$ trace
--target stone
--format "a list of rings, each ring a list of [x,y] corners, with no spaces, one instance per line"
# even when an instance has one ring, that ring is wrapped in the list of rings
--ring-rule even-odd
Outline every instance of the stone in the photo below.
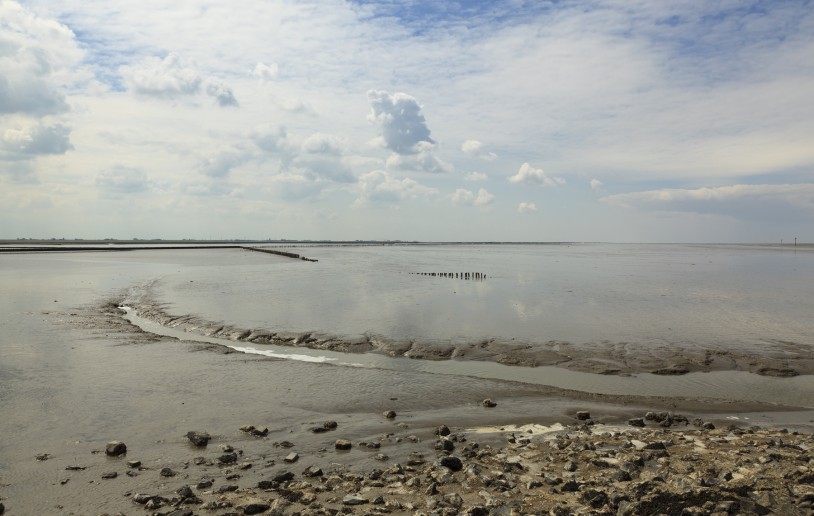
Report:
[[[293,480],[295,477],[294,473],[284,470],[278,473],[272,477],[272,480],[279,483],[286,482]]]
[[[126,462],[127,466],[131,468],[138,468],[142,465],[141,461],[137,460],[131,460]]]
[[[120,456],[127,453],[127,448],[126,444],[120,441],[111,441],[106,444],[105,453],[109,456]]]
[[[206,447],[211,437],[208,433],[204,432],[195,431],[191,431],[186,434],[187,439],[195,446],[200,447]]]
[[[287,455],[283,460],[287,463],[294,463],[298,461],[299,460],[299,456],[296,452],[292,452]]]
[[[337,428],[339,424],[335,421],[327,421],[323,423],[323,428],[327,430],[333,430]]]
[[[487,408],[493,408],[497,406],[497,405],[494,401],[489,398],[482,400],[482,405]]]
[[[188,486],[183,486],[176,491],[177,494],[182,498],[192,498],[195,496],[190,486],[186,485]]]
[[[395,411],[391,410],[390,410],[383,412],[384,417],[388,419],[392,419],[396,418],[397,415]]]
[[[442,436],[442,437],[447,436],[449,436],[451,432],[448,426],[446,425],[439,425],[435,430],[435,435]]]
[[[239,488],[239,486],[226,484],[221,486],[215,491],[217,494],[221,494],[231,492],[237,491]]]
[[[224,454],[219,457],[218,458],[218,462],[221,464],[233,464],[237,462],[237,454],[233,452],[232,453],[228,453]]]
[[[581,421],[585,421],[591,419],[591,417],[590,412],[586,411],[577,411],[576,414],[576,418]]]
[[[452,471],[459,471],[463,468],[463,464],[460,458],[453,456],[444,456],[439,461],[440,465],[449,469]]]
[[[206,489],[212,486],[213,485],[213,481],[209,479],[205,480],[203,480],[199,482],[196,486],[197,489]]]
[[[369,503],[368,499],[362,497],[358,495],[350,494],[344,497],[342,501],[343,505],[354,506],[359,505],[363,505]]]
[[[350,450],[352,447],[352,442],[346,439],[337,439],[335,442],[335,448],[338,450]]]
[[[243,514],[250,515],[260,514],[269,510],[271,505],[263,503],[251,503],[243,506]]]
[[[450,452],[454,450],[455,447],[453,442],[447,439],[438,439],[435,444],[435,449],[441,451],[446,451]]]
[[[310,466],[303,471],[303,475],[307,477],[319,477],[323,476],[323,472],[321,468],[317,466],[313,465],[314,466]]]
[[[102,474],[101,477],[103,479],[113,479],[117,478],[117,472],[113,471],[115,472],[107,472]]]
[[[631,426],[636,427],[645,427],[645,423],[644,419],[640,418],[633,418],[628,420],[628,424]]]
[[[171,477],[176,475],[176,474],[171,468],[167,467],[160,469],[160,475],[163,477]]]

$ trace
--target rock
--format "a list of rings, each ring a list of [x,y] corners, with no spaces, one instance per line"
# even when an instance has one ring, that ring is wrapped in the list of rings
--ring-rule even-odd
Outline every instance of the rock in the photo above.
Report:
[[[487,408],[492,408],[497,406],[498,405],[489,398],[482,400],[482,405]]]
[[[282,460],[287,463],[294,463],[298,461],[299,459],[299,455],[295,452],[293,452],[289,454]]]
[[[337,439],[335,442],[335,448],[338,450],[350,450],[352,447],[352,442],[346,439]]]
[[[218,462],[221,464],[233,464],[237,462],[237,454],[233,452],[232,453],[228,453],[224,454],[219,457],[218,458]]]
[[[577,411],[576,413],[576,417],[578,420],[585,421],[591,419],[590,412],[586,411]]]
[[[177,494],[182,498],[194,498],[195,496],[190,486],[186,485],[188,486],[183,486],[176,491]]]
[[[284,470],[278,473],[272,477],[272,480],[279,483],[286,482],[293,480],[295,477],[294,473]]]
[[[196,488],[200,490],[209,488],[213,485],[213,481],[209,479],[205,480],[203,480],[199,482],[196,486]]]
[[[43,454],[39,454],[35,455],[35,459],[38,461],[45,461],[49,459],[50,458],[50,454],[46,453],[41,453]]]
[[[215,491],[217,494],[221,494],[231,492],[237,491],[239,488],[239,486],[226,484],[221,486]]]
[[[564,483],[561,488],[561,492],[576,492],[580,489],[580,484],[574,480],[569,480]]]
[[[645,423],[644,419],[640,418],[633,418],[628,420],[628,424],[631,426],[636,427],[645,427]]]
[[[383,413],[383,415],[388,419],[392,419],[396,418],[396,412],[392,410],[389,410]]]
[[[449,452],[453,451],[455,447],[453,442],[447,439],[438,439],[435,444],[435,449],[441,451],[449,451]]]
[[[369,503],[367,499],[360,496],[356,495],[349,494],[344,497],[342,501],[343,505],[347,505],[351,506],[362,505]]]
[[[118,441],[112,441],[107,443],[105,450],[106,455],[111,456],[119,456],[126,454],[127,448],[124,442]]]
[[[260,514],[269,510],[271,505],[263,503],[251,503],[243,506],[243,514],[249,515]]]
[[[187,439],[195,446],[200,447],[205,447],[208,443],[212,436],[205,432],[191,431],[186,434]]]
[[[137,460],[131,460],[126,462],[127,466],[131,468],[137,468],[141,466],[141,461]]]
[[[258,482],[257,487],[260,489],[276,489],[279,485],[279,483],[271,480],[263,480]]]
[[[268,435],[269,431],[270,430],[266,427],[256,427],[250,432],[253,436],[260,437],[264,437]]]
[[[463,464],[460,458],[453,456],[446,456],[440,458],[439,463],[440,465],[449,469],[452,471],[459,471],[463,468]]]
[[[323,428],[327,430],[333,430],[337,428],[339,424],[335,421],[327,421],[323,423]]]
[[[315,466],[310,466],[303,471],[304,476],[313,478],[314,477],[319,477],[323,476],[323,472],[322,469],[317,466],[313,465]]]
[[[564,470],[569,472],[573,472],[577,470],[577,465],[573,461],[569,461],[565,463],[563,468]]]
[[[104,472],[101,476],[102,479],[113,479],[117,478],[117,472],[106,472],[105,474]]]
[[[160,469],[160,475],[163,477],[171,477],[176,475],[176,474],[171,468],[167,467]]]
[[[5,508],[4,504],[0,503],[0,516],[2,516],[5,512]]]
[[[450,435],[451,431],[447,425],[439,425],[435,430],[435,435],[438,435],[443,437],[446,436]]]
[[[593,489],[588,489],[582,492],[582,500],[590,504],[594,509],[598,509],[602,507],[607,504],[609,499],[607,494],[605,492]]]

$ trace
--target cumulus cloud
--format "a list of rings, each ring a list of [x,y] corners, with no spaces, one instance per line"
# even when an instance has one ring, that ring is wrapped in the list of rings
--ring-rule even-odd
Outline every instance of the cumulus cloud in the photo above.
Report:
[[[146,172],[142,169],[118,165],[98,174],[95,181],[96,185],[103,190],[115,193],[136,193],[146,190],[148,186],[148,181]]]
[[[129,90],[141,96],[152,97],[168,100],[173,100],[199,94],[203,88],[206,94],[214,98],[221,107],[236,106],[237,102],[231,89],[221,80],[215,77],[203,77],[195,64],[184,61],[176,53],[170,53],[163,59],[153,57],[145,59],[138,64],[121,66],[119,70]]]
[[[367,119],[381,126],[383,143],[385,147],[399,154],[412,154],[418,152],[417,144],[424,142],[431,144],[435,142],[430,137],[430,133],[420,106],[414,98],[404,93],[396,93],[392,95],[384,91],[371,90],[366,93],[372,109]]]
[[[476,194],[469,190],[459,188],[454,193],[449,196],[453,204],[469,206],[484,207],[489,205],[494,201],[495,196],[491,194],[484,188],[480,188]]]
[[[359,179],[359,185],[360,195],[355,204],[358,205],[366,203],[378,203],[396,205],[401,201],[408,199],[430,198],[435,196],[439,193],[436,189],[422,185],[410,178],[397,179],[382,171],[373,171],[363,175]]]
[[[224,178],[228,176],[233,168],[237,167],[245,163],[251,159],[251,154],[241,149],[233,148],[223,150],[211,156],[204,158],[200,164],[199,169],[204,175],[215,178]]]
[[[342,161],[330,156],[309,155],[303,156],[301,155],[294,158],[291,163],[290,171],[312,180],[321,180],[342,183],[354,183],[356,179],[351,170]]]
[[[300,148],[307,153],[314,154],[333,155],[337,156],[342,154],[344,145],[342,139],[333,135],[321,133],[314,133],[303,141]]]
[[[414,146],[415,154],[405,154],[393,153],[387,158],[386,167],[389,170],[407,170],[432,173],[448,173],[454,170],[453,166],[437,157],[434,153],[435,146],[427,142],[419,142]]]
[[[517,208],[518,213],[526,213],[537,212],[538,208],[536,207],[535,203],[520,202]]]
[[[74,147],[70,142],[70,129],[60,124],[50,125],[39,124],[18,129],[7,129],[0,136],[0,159],[10,160],[27,159],[40,155],[63,154]]]
[[[726,215],[738,218],[763,220],[798,217],[802,215],[809,216],[814,215],[814,184],[751,185],[737,185],[708,188],[686,189],[666,189],[618,194],[604,197],[601,200],[609,204],[637,209]]]
[[[485,150],[482,142],[475,140],[466,140],[462,145],[461,149],[465,154],[483,159],[491,162],[497,158],[497,154]]]
[[[513,176],[509,177],[509,181],[513,183],[522,183],[532,185],[548,186],[553,187],[559,185],[564,184],[565,180],[559,177],[553,176],[549,176],[541,169],[535,169],[527,162],[522,164],[517,173]]]
[[[0,114],[20,114],[38,117],[66,112],[69,108],[63,89],[68,75],[67,70],[81,60],[82,54],[77,45],[72,31],[58,22],[42,18],[28,11],[15,1],[8,0],[0,2]]]
[[[590,180],[590,184],[591,188],[595,191],[600,192],[604,190],[604,186],[602,182],[599,180],[594,178]]]
[[[477,182],[484,181],[488,180],[488,175],[484,173],[472,171],[463,178],[467,181]]]
[[[286,127],[265,125],[255,128],[252,132],[250,136],[253,142],[262,150],[268,153],[287,152],[291,151],[291,144],[288,139]]]
[[[258,62],[253,69],[252,74],[257,77],[264,81],[268,81],[274,79],[278,76],[278,67],[276,63],[266,64],[262,62]]]

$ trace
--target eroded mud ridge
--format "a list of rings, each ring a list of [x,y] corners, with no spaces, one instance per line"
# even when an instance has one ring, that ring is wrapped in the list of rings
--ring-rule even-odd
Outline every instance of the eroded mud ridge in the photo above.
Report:
[[[62,491],[97,481],[118,491],[120,513],[183,514],[290,514],[330,516],[337,514],[438,514],[442,515],[535,514],[567,515],[574,514],[628,515],[653,514],[810,514],[814,503],[814,441],[811,435],[772,429],[731,427],[719,430],[711,422],[663,412],[629,420],[628,426],[594,425],[588,412],[578,412],[568,425],[468,429],[442,426],[412,430],[393,413],[383,414],[392,421],[392,430],[359,442],[343,438],[343,425],[329,420],[281,438],[262,426],[243,425],[230,436],[211,436],[203,430],[191,430],[184,439],[173,435],[178,451],[176,459],[155,458],[149,449],[129,449],[124,442],[100,443],[95,453],[69,462],[42,453],[35,458],[62,478]],[[305,451],[298,442],[318,436],[324,444],[316,451]],[[668,416],[681,429],[659,427]]]
[[[557,366],[577,371],[601,374],[624,375],[646,372],[663,375],[678,375],[701,371],[746,371],[765,376],[795,376],[801,374],[814,374],[814,356],[811,345],[783,341],[767,342],[764,348],[758,351],[750,349],[741,350],[723,345],[716,349],[707,349],[696,346],[678,346],[667,343],[659,345],[604,341],[593,343],[575,343],[560,341],[548,341],[536,343],[520,342],[510,339],[491,338],[475,342],[397,340],[378,335],[366,334],[356,339],[347,339],[324,333],[271,331],[266,329],[246,329],[212,322],[193,315],[175,315],[168,312],[164,305],[150,300],[146,294],[140,302],[132,304],[138,315],[166,327],[175,328],[205,336],[257,344],[270,344],[353,353],[375,353],[427,360],[445,360],[449,359],[491,361],[503,364],[529,367],[544,366]]]

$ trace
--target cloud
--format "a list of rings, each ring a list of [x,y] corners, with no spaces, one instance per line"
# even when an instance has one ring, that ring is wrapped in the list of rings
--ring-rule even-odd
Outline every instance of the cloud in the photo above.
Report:
[[[232,90],[221,80],[214,78],[208,78],[205,82],[206,93],[215,99],[219,106],[224,107],[236,107],[239,105]]]
[[[537,212],[538,208],[536,207],[535,203],[520,202],[517,208],[518,213],[528,213]]]
[[[356,178],[350,169],[341,161],[332,156],[309,155],[303,156],[301,155],[294,158],[291,163],[290,172],[301,175],[309,179],[314,180],[328,181],[340,183],[352,183],[356,182]]]
[[[522,164],[517,173],[513,176],[509,177],[509,181],[513,183],[522,183],[530,185],[537,185],[554,187],[565,183],[564,179],[557,177],[550,177],[541,169],[535,169],[527,162]]]
[[[7,129],[0,136],[0,158],[5,160],[28,159],[40,155],[59,155],[73,149],[70,139],[71,130],[67,127],[60,124],[50,125],[37,124],[19,129]]]
[[[436,174],[453,172],[454,168],[452,165],[440,159],[434,154],[435,146],[427,142],[419,142],[414,146],[415,154],[405,154],[393,153],[386,159],[386,168],[389,170],[396,170],[415,171],[432,173]]]
[[[591,189],[597,192],[601,192],[604,191],[604,187],[603,183],[599,180],[595,178],[590,180],[590,183]]]
[[[452,194],[449,197],[454,204],[469,206],[484,207],[489,205],[494,201],[495,196],[489,193],[486,189],[482,188],[478,190],[477,194],[465,189],[459,188]]]
[[[612,205],[648,210],[728,215],[736,218],[765,220],[778,219],[788,219],[814,215],[814,184],[809,184],[747,185],[741,184],[737,185],[707,188],[687,189],[665,189],[619,194],[603,197],[602,201]]]
[[[466,140],[462,145],[461,149],[465,154],[483,159],[489,161],[493,161],[497,158],[497,154],[485,150],[482,142],[475,140]]]
[[[109,192],[125,194],[130,193],[137,193],[147,190],[148,184],[147,174],[143,169],[117,165],[98,174],[96,178],[95,183],[99,188]]]
[[[0,2],[0,114],[19,114],[37,117],[65,113],[70,109],[63,90],[72,80],[67,70],[81,61],[82,53],[76,44],[73,32],[64,25],[56,21],[42,18],[28,11],[15,1],[8,0]]]
[[[167,100],[174,100],[199,94],[203,88],[206,94],[214,98],[220,107],[237,106],[237,102],[231,89],[216,77],[203,77],[195,64],[187,62],[174,53],[170,53],[163,59],[152,57],[146,58],[137,64],[120,66],[119,71],[129,90],[141,96],[157,98]]]
[[[340,156],[343,152],[343,148],[344,144],[342,139],[333,135],[322,133],[314,133],[303,141],[300,148],[305,152],[311,154],[318,154]]]
[[[416,146],[422,142],[431,144],[435,142],[430,137],[430,131],[426,125],[426,121],[421,111],[421,107],[414,98],[404,93],[396,93],[392,95],[384,91],[370,90],[366,93],[372,109],[367,119],[381,126],[382,136],[385,147],[399,154],[412,154],[420,151]]]
[[[358,188],[360,192],[359,199],[353,204],[358,205],[366,203],[380,203],[396,206],[400,201],[411,199],[428,199],[437,195],[438,191],[434,188],[424,186],[409,178],[399,179],[394,178],[384,171],[373,171],[360,176]]]
[[[203,159],[199,167],[202,174],[214,178],[225,178],[231,173],[232,169],[237,167],[245,163],[251,159],[251,154],[246,151],[236,148],[232,148],[223,150],[209,157]]]
[[[278,65],[275,63],[267,64],[260,62],[258,62],[252,72],[252,76],[253,75],[259,78],[264,81],[269,81],[276,78],[278,75]]]
[[[467,181],[477,182],[484,181],[488,180],[488,175],[484,173],[472,171],[463,178]]]

